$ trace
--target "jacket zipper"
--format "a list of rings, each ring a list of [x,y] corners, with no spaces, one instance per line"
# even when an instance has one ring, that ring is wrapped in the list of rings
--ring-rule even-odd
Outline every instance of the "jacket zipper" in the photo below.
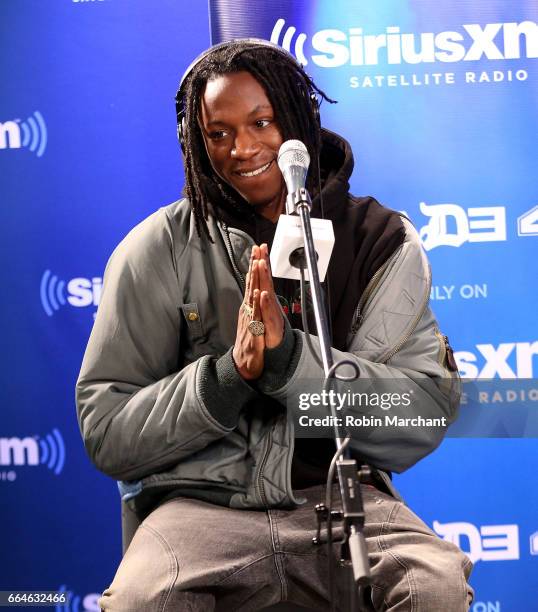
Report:
[[[442,334],[437,326],[434,331],[437,337],[440,344],[440,365],[448,372],[450,377],[452,377],[454,372],[458,371],[457,365],[455,361],[452,348],[449,342],[448,336]]]
[[[439,364],[446,370],[445,364],[446,352],[447,352],[446,347],[445,336],[442,335],[438,327],[435,327],[434,332],[440,344],[440,353]]]
[[[241,272],[236,262],[229,234],[227,225],[222,222],[222,225],[226,247],[235,277],[244,293],[246,284],[245,276]]]
[[[392,257],[377,270],[367,285],[359,301],[353,317],[353,322],[350,331],[351,334],[356,334],[363,320],[362,309],[366,301],[378,284],[380,277],[385,270],[392,259]]]
[[[261,460],[256,480],[256,483],[262,503],[265,507],[268,507],[267,499],[266,497],[263,479],[262,477],[263,471],[269,455],[269,450],[271,446],[272,442],[272,434],[273,428],[271,427],[267,437],[267,442],[265,446],[264,453]]]
[[[395,255],[388,260],[378,269],[368,284],[361,297],[354,315],[354,321],[350,331],[354,336],[362,323],[362,309],[365,303],[379,283],[379,279],[390,263]],[[431,288],[431,273],[429,273],[427,290],[418,314],[415,318],[409,331],[388,354],[388,356],[383,358],[381,362],[386,362],[400,350],[400,349],[410,337],[423,314],[428,301]]]
[[[428,269],[428,279],[427,288],[418,313],[413,322],[408,332],[397,344],[389,353],[388,355],[381,360],[382,364],[386,362],[397,353],[413,333],[421,317],[422,317],[430,296],[432,278],[431,273]]]

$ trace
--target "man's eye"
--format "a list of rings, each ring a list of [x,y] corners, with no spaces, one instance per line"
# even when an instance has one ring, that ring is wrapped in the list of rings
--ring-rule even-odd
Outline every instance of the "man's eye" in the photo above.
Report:
[[[267,127],[271,122],[270,120],[264,119],[262,120],[257,120],[256,123],[256,127],[261,128]]]
[[[226,136],[226,132],[223,130],[217,130],[210,132],[208,135],[211,140],[218,140],[222,139]]]

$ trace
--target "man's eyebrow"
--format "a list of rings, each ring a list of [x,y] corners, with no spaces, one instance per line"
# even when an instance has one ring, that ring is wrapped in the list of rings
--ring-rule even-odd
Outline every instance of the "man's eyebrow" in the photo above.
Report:
[[[218,120],[214,120],[206,122],[206,127],[209,127],[215,125],[225,125],[225,123],[224,122],[217,119]],[[202,128],[203,126],[203,122],[201,122]]]
[[[269,104],[259,104],[250,112],[247,114],[250,116],[254,115],[261,111],[269,110],[271,111],[273,110],[271,105]]]
[[[247,116],[250,117],[254,116],[260,112],[265,111],[269,111],[273,112],[273,107],[269,104],[258,104],[249,112]],[[226,125],[226,122],[222,120],[217,117],[217,118],[207,122],[205,127],[209,127],[215,125]]]

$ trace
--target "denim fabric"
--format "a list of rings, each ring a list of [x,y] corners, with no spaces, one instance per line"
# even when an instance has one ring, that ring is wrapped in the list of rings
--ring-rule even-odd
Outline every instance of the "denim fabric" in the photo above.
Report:
[[[290,601],[313,610],[329,610],[326,546],[312,545],[316,522],[313,506],[324,498],[324,486],[315,486],[297,493],[309,499],[306,504],[294,510],[253,511],[232,509],[189,498],[174,498],[154,510],[139,527],[117,571],[115,578],[100,600],[101,609],[112,612],[253,612],[282,601]],[[473,589],[466,583],[473,564],[456,546],[441,540],[403,503],[369,485],[362,485],[366,517],[365,533],[372,575],[372,587],[368,592],[366,610],[378,610],[428,612],[460,612],[468,610],[473,596]]]

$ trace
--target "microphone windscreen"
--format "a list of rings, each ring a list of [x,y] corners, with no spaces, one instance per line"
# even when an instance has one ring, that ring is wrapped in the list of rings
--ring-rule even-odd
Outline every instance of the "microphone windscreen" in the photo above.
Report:
[[[288,140],[281,145],[278,155],[278,165],[282,173],[291,166],[299,166],[307,171],[310,163],[310,157],[305,145],[300,140]]]

